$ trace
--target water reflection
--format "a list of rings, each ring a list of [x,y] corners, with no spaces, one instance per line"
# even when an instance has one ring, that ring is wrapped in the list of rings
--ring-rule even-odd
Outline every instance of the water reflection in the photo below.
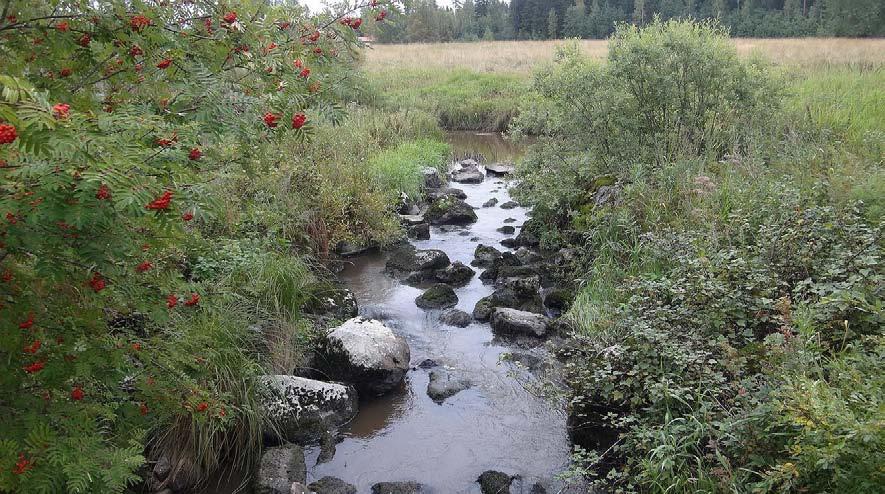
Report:
[[[466,158],[472,158],[484,163],[514,163],[524,156],[526,147],[531,142],[525,141],[516,142],[505,137],[499,133],[479,133],[471,131],[449,131],[447,135],[447,140],[452,149],[454,159],[458,160]]]

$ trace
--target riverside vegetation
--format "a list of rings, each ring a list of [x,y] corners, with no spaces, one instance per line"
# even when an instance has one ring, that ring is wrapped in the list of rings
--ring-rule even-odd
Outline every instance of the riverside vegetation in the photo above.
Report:
[[[142,492],[154,466],[165,460],[187,491],[235,465],[248,471],[257,463],[265,438],[279,431],[256,397],[260,375],[294,373],[342,315],[323,307],[340,293],[329,272],[339,245],[388,245],[402,238],[399,195],[421,196],[427,166],[445,170],[449,153],[440,126],[538,135],[520,167],[519,200],[534,207],[534,230],[547,250],[567,248],[577,253],[571,283],[579,294],[562,320],[570,329],[565,359],[571,433],[577,447],[570,475],[621,492],[872,492],[883,483],[881,265],[883,109],[881,62],[786,69],[740,57],[717,25],[672,21],[617,29],[604,64],[566,46],[552,64],[512,74],[460,70],[430,88],[406,84],[427,74],[408,68],[397,74],[381,72],[358,54],[353,18],[384,22],[385,3],[365,1],[344,17],[309,17],[296,7],[245,0],[216,3],[4,2],[0,30],[0,214],[0,358],[0,492]]]
[[[540,43],[522,53],[518,43],[483,43],[474,51],[469,44],[383,46],[369,53],[368,73],[390,96],[387,105],[420,107],[435,113],[440,124],[482,130],[509,130],[514,138],[531,135],[537,139],[520,165],[517,198],[534,208],[533,228],[546,250],[572,249],[581,254],[574,267],[577,296],[565,317],[575,341],[566,355],[571,431],[577,447],[573,476],[617,492],[874,492],[883,481],[882,334],[882,222],[885,73],[876,40],[732,40],[715,24],[659,20],[643,28],[622,26],[608,42],[565,42],[560,49]],[[437,53],[420,67],[401,62],[426,49]]]

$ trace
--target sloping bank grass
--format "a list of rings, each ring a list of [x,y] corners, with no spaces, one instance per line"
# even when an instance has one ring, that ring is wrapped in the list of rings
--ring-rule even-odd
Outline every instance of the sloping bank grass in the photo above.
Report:
[[[419,68],[405,68],[385,71],[366,71],[367,78],[374,86],[376,95],[372,103],[387,109],[420,110],[434,115],[442,128],[452,130],[505,131],[517,111],[520,101],[528,92],[528,75],[505,73],[481,73],[467,69]]]
[[[558,64],[538,74],[534,87],[543,99],[528,109],[546,116],[542,136],[521,165],[520,199],[535,206],[534,226],[549,246],[574,246],[584,257],[574,271],[581,291],[568,316],[576,338],[566,368],[571,391],[568,423],[579,447],[574,472],[616,492],[671,493],[876,492],[885,480],[884,359],[882,233],[882,118],[882,73],[847,69],[804,77],[785,84],[763,63],[739,59],[725,33],[711,25],[674,21],[637,28],[622,26],[611,43],[608,62],[602,66],[575,53],[565,53]]]

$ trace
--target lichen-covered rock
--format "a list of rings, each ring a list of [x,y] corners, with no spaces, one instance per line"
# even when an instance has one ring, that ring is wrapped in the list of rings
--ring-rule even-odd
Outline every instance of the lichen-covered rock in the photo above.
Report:
[[[293,482],[290,487],[289,493],[292,494],[316,494],[310,490],[307,486],[300,482]]]
[[[467,379],[455,376],[453,373],[443,368],[435,368],[430,371],[429,380],[427,391],[428,396],[435,402],[440,404],[446,399],[458,393],[471,387],[472,383]]]
[[[370,395],[378,395],[386,393],[399,386],[409,366],[410,358],[410,350],[405,340],[379,321],[356,317],[335,328],[328,334],[320,352],[322,357],[318,363],[322,371],[334,379],[353,383],[360,392]]]
[[[403,481],[401,482],[383,482],[377,483],[372,486],[372,494],[428,494],[431,492],[429,488],[415,481]]]
[[[303,450],[300,446],[293,444],[283,446],[266,448],[262,454],[257,475],[255,479],[256,489],[256,494],[290,494],[294,483],[304,483],[306,478],[306,467]]]
[[[475,275],[475,270],[465,265],[459,261],[455,261],[449,266],[443,269],[440,269],[435,272],[435,277],[439,282],[448,284],[454,286],[461,286],[469,282],[471,278]]]
[[[261,378],[258,396],[267,417],[276,423],[281,438],[267,438],[272,442],[301,440],[320,437],[327,428],[340,426],[350,421],[357,413],[357,394],[353,387],[287,375],[269,375]]]
[[[355,486],[335,477],[326,476],[308,485],[308,488],[316,494],[356,494],[357,490]]]
[[[502,252],[493,247],[480,244],[476,246],[474,253],[474,259],[471,263],[471,265],[479,267],[487,267],[489,266],[502,256]]]
[[[425,216],[432,225],[464,225],[473,223],[477,221],[477,216],[473,208],[465,202],[452,196],[448,196],[433,202],[428,209]]]
[[[426,309],[441,309],[450,308],[456,306],[458,302],[458,298],[451,286],[442,283],[438,283],[427,290],[422,294],[416,298],[416,305],[421,308]]]
[[[492,328],[496,333],[515,336],[524,335],[542,337],[546,335],[550,320],[546,316],[539,314],[507,308],[497,308],[493,310],[491,317],[491,324]]]
[[[482,473],[477,480],[480,485],[482,494],[510,494],[510,485],[512,481],[512,477],[509,475],[501,472],[489,470]]]
[[[472,321],[472,316],[466,312],[456,309],[450,309],[443,312],[440,316],[440,322],[447,325],[462,328],[467,327]]]

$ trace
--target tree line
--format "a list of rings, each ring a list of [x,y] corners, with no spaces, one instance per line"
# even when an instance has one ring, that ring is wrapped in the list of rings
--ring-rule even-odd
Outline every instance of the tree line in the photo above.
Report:
[[[380,42],[398,43],[491,40],[536,40],[566,38],[606,38],[613,32],[616,24],[622,22],[645,25],[657,16],[664,19],[693,17],[697,19],[716,18],[736,37],[777,37],[832,36],[860,37],[885,35],[885,4],[879,0],[510,0],[458,0],[451,7],[439,5],[435,0],[404,0],[401,11],[391,12],[388,22],[367,26],[370,34],[375,34]]]

